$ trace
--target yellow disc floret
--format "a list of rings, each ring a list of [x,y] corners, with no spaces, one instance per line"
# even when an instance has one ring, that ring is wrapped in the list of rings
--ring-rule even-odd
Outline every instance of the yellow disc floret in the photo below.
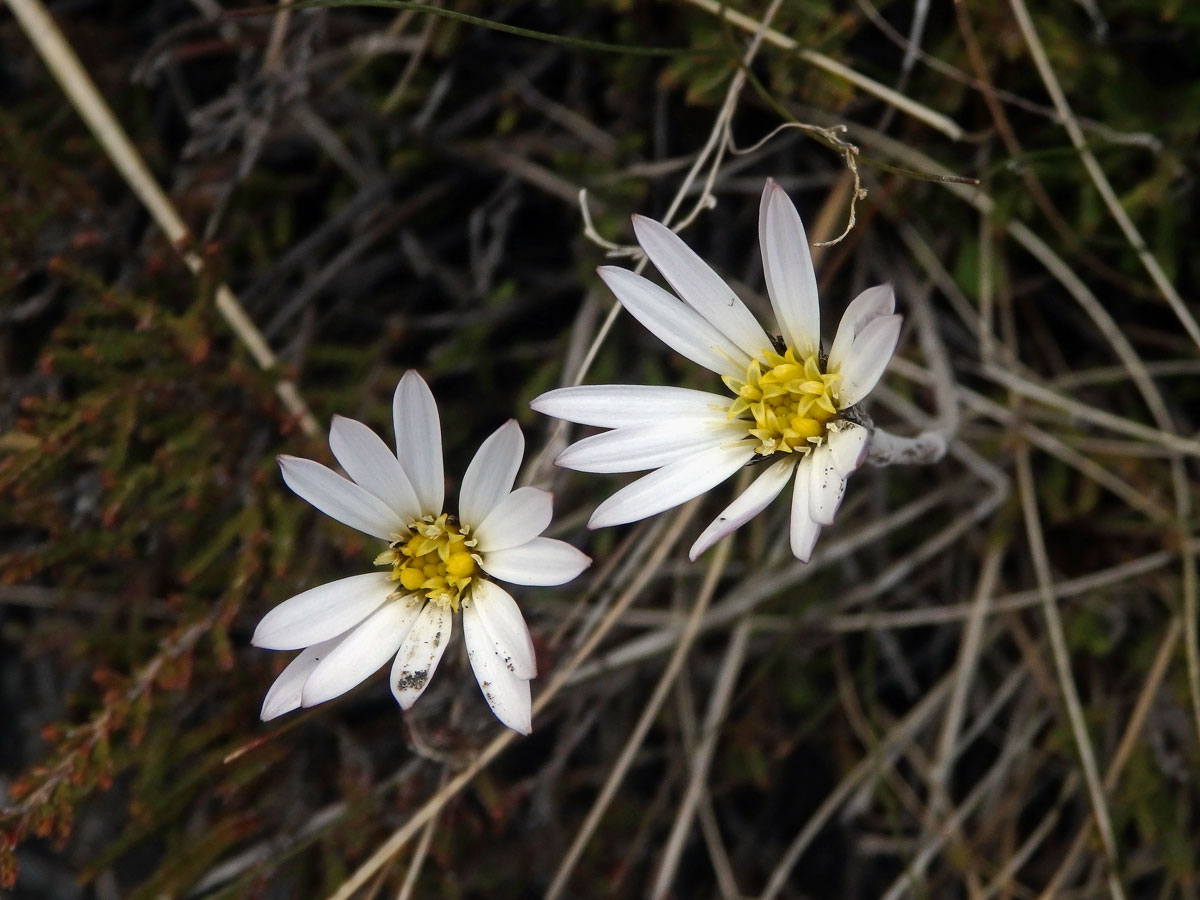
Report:
[[[816,353],[798,361],[794,350],[789,347],[781,354],[772,349],[764,350],[761,358],[751,361],[743,378],[724,376],[723,381],[735,395],[728,413],[730,419],[742,418],[747,420],[749,434],[758,440],[757,455],[769,456],[777,452],[806,452],[824,438],[827,423],[836,415],[838,391],[841,375],[822,371],[820,361]]]
[[[473,551],[476,541],[468,536],[468,529],[460,527],[453,517],[443,514],[436,518],[427,516],[410,524],[406,533],[397,536],[386,551],[376,558],[375,565],[392,565],[391,579],[400,583],[398,592],[422,594],[426,600],[457,611],[463,594],[471,583],[479,558]]]

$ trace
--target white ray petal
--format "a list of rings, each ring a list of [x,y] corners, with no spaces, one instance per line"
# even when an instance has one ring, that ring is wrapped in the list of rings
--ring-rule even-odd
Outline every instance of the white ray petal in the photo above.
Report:
[[[356,420],[334,415],[330,431],[330,447],[337,460],[354,481],[388,505],[405,522],[421,517],[421,509],[415,492],[406,474],[391,449],[372,429]]]
[[[564,450],[555,460],[556,465],[580,471],[598,473],[614,473],[647,470],[664,466],[700,450],[737,440],[746,434],[746,425],[742,423],[729,423],[724,415],[715,419],[667,419],[657,422],[625,426],[606,433],[585,438]]]
[[[520,545],[533,539],[548,527],[552,518],[552,495],[548,492],[532,487],[521,487],[502,498],[483,521],[476,526],[473,535],[477,540],[476,550],[481,553],[490,552]]]
[[[693,561],[722,538],[732,533],[768,506],[780,492],[794,471],[796,461],[793,456],[789,455],[772,464],[708,526],[691,547],[688,557]]]
[[[510,493],[524,454],[524,438],[516,420],[510,419],[485,440],[470,463],[463,478],[459,494],[459,517],[461,522],[469,524],[482,522],[502,498]]]
[[[828,356],[827,371],[839,371],[858,334],[874,319],[893,314],[895,306],[894,287],[889,283],[868,288],[858,295],[848,306],[841,320]]]
[[[334,638],[304,649],[288,664],[274,682],[266,694],[260,713],[261,720],[265,722],[301,707],[303,686],[320,661],[341,641],[344,635],[339,635]]]
[[[642,385],[583,385],[550,390],[531,401],[530,407],[540,413],[580,424],[610,428],[677,418],[724,417],[730,405],[731,397],[684,388]]]
[[[735,376],[743,374],[750,360],[740,348],[700,314],[661,287],[629,270],[613,266],[602,266],[596,271],[629,313],[665,344],[688,359],[718,374]]]
[[[480,620],[492,647],[511,673],[519,678],[527,680],[537,676],[537,666],[533,642],[529,630],[517,604],[511,596],[499,586],[485,579],[473,580],[470,598],[464,600],[462,606],[465,623],[469,607],[473,616]]]
[[[633,224],[637,240],[655,266],[680,297],[725,336],[752,358],[756,358],[771,346],[765,333],[751,312],[722,279],[670,229],[658,222],[641,216],[633,216]]]
[[[450,610],[433,603],[426,603],[399,647],[390,675],[390,686],[395,697],[402,709],[408,710],[425,690],[439,663],[452,635],[453,617]]]
[[[608,527],[641,519],[678,505],[699,495],[728,478],[754,455],[754,445],[747,440],[730,446],[722,446],[702,451],[643,476],[615,493],[596,508],[588,524],[590,528]]]
[[[591,558],[564,541],[542,537],[537,537],[525,543],[505,549],[489,551],[482,555],[484,572],[499,580],[515,584],[548,586],[562,584],[572,580],[591,564]]]
[[[820,525],[829,525],[833,523],[836,512],[840,505],[846,489],[846,480],[838,472],[834,456],[829,444],[825,442],[815,448],[810,455],[811,482],[809,504],[809,511],[813,520]]]
[[[472,670],[488,705],[499,720],[508,727],[522,734],[528,734],[532,731],[530,683],[511,672],[502,657],[498,655],[476,609],[471,606],[463,605],[464,637]]]
[[[842,376],[838,399],[840,408],[845,409],[858,403],[872,390],[885,370],[895,351],[903,318],[897,314],[874,318],[859,334],[839,370]]]
[[[341,695],[353,688],[377,671],[396,653],[416,619],[421,602],[404,598],[387,603],[354,629],[331,650],[318,664],[303,686],[302,706],[309,707]]]
[[[820,350],[820,313],[816,278],[805,231],[798,213],[784,190],[772,179],[767,180],[760,206],[759,238],[767,290],[784,338],[804,358]]]
[[[397,386],[393,400],[393,415],[398,459],[409,479],[420,503],[422,514],[440,515],[444,502],[444,476],[440,422],[437,406],[429,387],[416,371],[408,370]]]
[[[837,420],[829,424],[827,438],[837,472],[841,477],[846,478],[860,467],[866,456],[870,433],[868,429],[859,424],[842,420]]]
[[[288,650],[303,648],[332,638],[355,626],[381,606],[397,586],[386,572],[373,572],[341,579],[307,590],[282,602],[267,613],[259,623],[251,639],[252,644],[265,649]]]
[[[821,529],[820,525],[814,521],[810,513],[810,495],[812,464],[812,459],[810,455],[799,461],[797,466],[792,503],[790,527],[790,545],[793,555],[802,562],[808,563]]]
[[[281,455],[277,459],[281,468],[283,479],[290,489],[317,509],[334,519],[363,532],[387,541],[406,524],[392,508],[364,488],[341,476],[322,464],[303,458]]]

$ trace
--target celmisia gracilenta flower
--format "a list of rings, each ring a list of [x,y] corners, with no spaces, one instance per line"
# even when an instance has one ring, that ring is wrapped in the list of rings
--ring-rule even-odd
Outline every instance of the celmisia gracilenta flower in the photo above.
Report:
[[[808,561],[822,526],[831,524],[850,476],[865,459],[870,432],[854,409],[874,387],[894,353],[901,325],[890,284],[867,289],[849,304],[827,354],[822,353],[817,285],[804,229],[792,202],[778,184],[768,179],[760,204],[759,234],[767,291],[782,337],[770,338],[733,290],[669,228],[645,217],[633,217],[638,243],[678,296],[625,269],[606,265],[597,271],[625,309],[672,349],[719,375],[733,397],[683,388],[634,385],[577,386],[550,391],[532,401],[534,410],[577,423],[612,429],[570,445],[555,462],[578,471],[608,473],[655,470],[616,492],[596,509],[588,525],[595,528],[631,522],[669,509],[711,489],[751,461],[770,460],[760,475],[704,531],[689,550],[692,559],[763,510],[794,476],[789,543],[796,558]]]
[[[390,686],[401,707],[408,710],[424,691],[450,640],[454,613],[460,611],[468,656],[483,695],[500,722],[521,733],[531,732],[530,680],[537,674],[531,635],[513,598],[492,579],[527,585],[558,585],[572,580],[591,563],[588,557],[565,542],[540,536],[551,522],[551,494],[532,487],[512,488],[524,451],[524,438],[515,420],[508,421],[482,443],[461,481],[458,517],[444,512],[444,482],[439,414],[432,393],[417,372],[407,372],[393,395],[396,454],[366,424],[335,416],[330,430],[330,447],[350,480],[315,461],[288,456],[279,457],[284,481],[298,495],[329,516],[386,543],[374,562],[382,571],[353,576],[310,589],[281,603],[261,620],[251,641],[259,648],[302,651],[273,683],[262,706],[263,721],[337,697],[359,684],[392,659]]]

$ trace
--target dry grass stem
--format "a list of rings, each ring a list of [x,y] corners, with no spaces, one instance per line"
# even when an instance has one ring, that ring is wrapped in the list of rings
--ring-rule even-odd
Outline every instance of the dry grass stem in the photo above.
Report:
[[[1052,587],[1053,581],[1035,493],[1028,448],[1018,447],[1016,456],[1018,488],[1030,550],[1036,573],[1058,682],[1059,695],[1064,705],[1080,758],[1093,812],[1106,857],[1109,891],[1114,898],[1125,898],[1117,845],[1106,794],[1100,779],[1095,753],[1070,665],[1069,653]]]
[[[39,0],[10,0],[9,5],[28,38],[33,43],[76,110],[88,125],[110,159],[193,273],[199,275],[204,269],[203,259],[192,247],[192,234],[149,170],[81,64],[78,57]],[[231,290],[223,283],[215,287],[215,300],[218,310],[261,369],[273,369],[277,363],[276,357]],[[294,383],[281,378],[275,386],[280,399],[308,434],[316,435],[320,429]]]

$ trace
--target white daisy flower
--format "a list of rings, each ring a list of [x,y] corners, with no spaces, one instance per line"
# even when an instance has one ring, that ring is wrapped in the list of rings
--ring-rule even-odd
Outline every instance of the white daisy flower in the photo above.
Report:
[[[469,660],[484,697],[501,723],[523,734],[531,732],[530,681],[537,673],[531,636],[514,598],[486,576],[521,585],[558,585],[577,577],[591,562],[587,556],[563,541],[539,537],[551,521],[552,494],[532,487],[512,488],[524,451],[524,438],[515,420],[508,421],[483,442],[462,479],[458,517],[445,513],[440,419],[432,393],[417,372],[407,371],[397,387],[393,402],[396,454],[367,426],[350,418],[333,418],[329,445],[349,480],[317,462],[289,456],[278,457],[285,482],[297,494],[330,517],[388,543],[374,563],[387,569],[327,583],[284,601],[261,620],[251,641],[255,646],[279,650],[302,650],[271,686],[260,713],[264,722],[296,708],[312,706],[346,693],[393,658],[389,685],[401,707],[408,710],[424,691],[450,641],[454,612],[460,611]]]
[[[555,462],[580,471],[607,473],[654,470],[615,493],[596,509],[588,525],[595,528],[631,522],[674,507],[716,486],[752,460],[772,459],[761,475],[710,524],[689,550],[692,559],[766,508],[795,473],[790,530],[791,550],[798,559],[808,561],[822,526],[831,524],[849,477],[865,459],[870,432],[854,409],[877,383],[895,351],[901,325],[890,284],[869,288],[849,304],[827,355],[822,354],[817,286],[804,228],[793,204],[777,183],[768,179],[760,206],[759,234],[767,291],[783,337],[772,340],[732,289],[669,228],[645,217],[634,216],[634,230],[641,247],[679,297],[630,271],[607,265],[597,271],[627,311],[672,349],[719,375],[734,397],[675,387],[627,385],[578,386],[550,391],[532,401],[534,410],[577,423],[613,429],[570,445]]]

